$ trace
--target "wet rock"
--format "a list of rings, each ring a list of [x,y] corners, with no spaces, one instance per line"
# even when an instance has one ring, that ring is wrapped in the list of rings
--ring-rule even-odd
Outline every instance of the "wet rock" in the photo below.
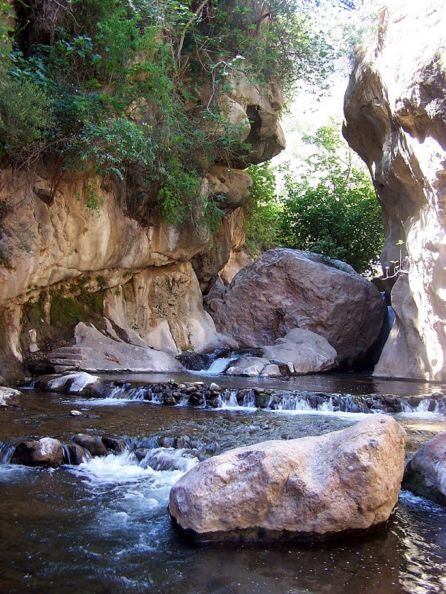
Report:
[[[175,397],[172,393],[165,393],[163,399],[163,404],[166,405],[171,406],[175,406],[177,403],[177,401]]]
[[[3,386],[0,386],[0,407],[4,407],[8,405],[8,402],[12,397],[20,395],[22,393],[18,390],[15,390],[15,389]]]
[[[79,465],[91,458],[90,452],[79,445],[75,443],[71,443],[64,446],[64,463],[72,465]]]
[[[436,436],[421,446],[421,447],[410,460],[407,465],[404,474],[403,487],[410,490],[417,495],[425,497],[446,506],[446,431]]]
[[[204,406],[206,403],[205,397],[202,393],[194,392],[189,397],[189,404],[193,406]]]
[[[231,450],[203,462],[191,470],[176,483],[170,492],[169,511],[177,526],[188,534],[202,541],[231,539],[250,541],[289,538],[297,539],[329,537],[353,530],[366,530],[387,520],[397,502],[404,466],[405,432],[395,420],[389,417],[374,415],[344,430],[313,437],[283,441],[271,441]]]
[[[11,463],[16,464],[22,464],[28,466],[33,466],[50,467],[54,468],[63,464],[64,456],[62,443],[59,440],[48,437],[37,440],[32,440],[20,442],[16,447],[11,459]]]
[[[158,443],[159,447],[168,448],[173,448],[174,446],[175,441],[173,437],[167,436],[162,436],[158,438]]]
[[[98,376],[95,376],[85,372],[77,372],[75,373],[70,373],[51,379],[47,381],[46,389],[52,391],[70,394],[82,394],[84,390],[94,384],[97,384],[100,380]]]
[[[261,393],[256,393],[255,400],[255,406],[258,408],[267,408],[268,405],[271,398],[271,396],[265,392],[259,392]]]
[[[102,436],[102,442],[108,451],[110,450],[116,453],[122,453],[126,448],[126,443],[124,439],[116,438],[106,436]]]
[[[221,389],[219,385],[213,382],[213,383],[210,384],[209,388],[211,391],[220,392]]]
[[[82,447],[89,451],[92,456],[103,456],[107,454],[107,449],[101,438],[102,437],[85,434],[80,433],[73,437],[73,441]]]
[[[82,415],[81,411],[75,410],[71,410],[70,412],[70,416],[75,417],[81,416]]]
[[[138,448],[134,450],[133,453],[139,462],[144,459],[148,452],[148,449]]]
[[[193,442],[189,436],[179,436],[175,441],[174,447],[176,448],[183,449],[190,449],[195,448],[197,444]]]
[[[197,353],[192,351],[186,351],[177,356],[176,358],[186,369],[196,371],[204,370],[208,368],[211,363],[211,359],[210,355]]]

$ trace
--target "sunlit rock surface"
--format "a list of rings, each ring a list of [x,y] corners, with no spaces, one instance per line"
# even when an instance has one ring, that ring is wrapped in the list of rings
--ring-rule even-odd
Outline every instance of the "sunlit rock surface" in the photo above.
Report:
[[[270,441],[231,450],[198,464],[175,484],[170,494],[169,511],[175,522],[181,529],[202,540],[221,539],[263,540],[267,538],[312,537],[328,537],[351,530],[363,530],[385,522],[396,505],[404,468],[405,431],[395,420],[386,416],[373,416],[346,429],[321,436],[279,441]]]
[[[386,238],[382,261],[386,277],[394,275],[396,265],[403,270],[392,291],[392,301],[396,314],[396,322],[375,371],[375,375],[424,379],[440,381],[446,379],[446,331],[446,237],[445,233],[446,211],[446,93],[446,13],[444,0],[433,0],[427,3],[394,1],[382,11],[376,45],[359,56],[345,97],[346,137],[352,147],[368,164],[383,210]]]
[[[207,305],[219,331],[232,337],[243,347],[269,346],[295,328],[307,330],[322,336],[337,353],[339,362],[353,364],[365,356],[379,336],[384,319],[385,308],[380,295],[375,287],[346,264],[297,250],[285,249],[275,249],[264,253],[254,264],[243,269],[236,275],[226,290],[221,288],[208,294]]]
[[[33,363],[45,354],[55,350],[55,358],[62,367],[70,367],[68,354],[59,358],[61,348],[84,346],[74,332],[79,322],[87,324],[108,347],[97,359],[97,368],[114,369],[131,368],[132,354],[138,354],[134,369],[153,369],[146,357],[139,357],[144,349],[152,359],[155,351],[166,351],[165,359],[186,350],[202,351],[233,343],[220,335],[202,303],[202,290],[207,290],[230,261],[223,276],[228,281],[243,264],[241,254],[245,240],[242,207],[249,196],[250,176],[241,169],[250,163],[270,158],[283,149],[284,141],[278,118],[283,100],[275,86],[266,95],[240,75],[240,80],[233,79],[221,100],[228,103],[227,119],[235,123],[245,122],[243,133],[253,150],[229,165],[214,164],[203,176],[202,192],[218,197],[218,207],[224,212],[221,224],[214,232],[198,227],[191,221],[175,227],[160,220],[155,196],[133,200],[130,188],[118,188],[108,181],[71,172],[62,176],[49,165],[37,164],[33,170],[0,170],[0,200],[3,206],[0,235],[0,374],[9,379],[20,375],[24,361]],[[178,370],[178,364],[162,365],[163,370]],[[203,88],[203,102],[208,101],[206,84]],[[81,368],[96,369],[93,364]]]

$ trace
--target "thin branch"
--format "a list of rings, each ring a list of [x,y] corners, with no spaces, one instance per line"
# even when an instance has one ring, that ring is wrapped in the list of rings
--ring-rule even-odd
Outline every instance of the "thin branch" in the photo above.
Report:
[[[203,0],[196,10],[193,16],[189,19],[184,28],[180,38],[177,53],[177,62],[180,63],[182,51],[186,34],[188,30],[195,20],[200,14],[209,2],[209,0]]]

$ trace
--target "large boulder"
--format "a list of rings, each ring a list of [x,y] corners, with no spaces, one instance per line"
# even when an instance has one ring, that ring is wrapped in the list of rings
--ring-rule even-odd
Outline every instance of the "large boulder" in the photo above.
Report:
[[[213,539],[262,540],[266,538],[321,538],[334,536],[353,530],[364,530],[386,522],[397,502],[404,469],[405,432],[395,420],[386,416],[372,416],[346,429],[316,437],[279,441],[270,441],[231,450],[203,462],[192,469],[175,484],[170,493],[169,510],[176,525],[191,536],[204,540]]]
[[[364,357],[379,336],[383,323],[386,309],[376,288],[346,264],[320,256],[297,250],[281,248],[265,252],[255,263],[241,270],[226,289],[208,297],[207,304],[218,330],[233,337],[241,347],[253,347],[272,344],[295,328],[309,330],[325,338],[337,352],[339,362],[352,364]]]
[[[438,435],[424,444],[415,454],[407,464],[404,476],[403,486],[416,494],[430,499],[446,506],[446,432]]]
[[[28,466],[57,467],[64,463],[64,455],[62,443],[59,440],[48,437],[37,440],[31,440],[20,442],[16,446],[11,459],[11,463],[16,464],[20,464]]]
[[[382,207],[386,239],[381,261],[386,282],[391,283],[399,276],[391,294],[396,316],[395,324],[375,370],[375,375],[442,381],[446,380],[446,299],[444,271],[446,267],[446,184],[445,152],[446,146],[446,70],[444,64],[444,49],[446,45],[445,9],[444,0],[432,0],[428,3],[387,0],[388,7],[381,11],[376,43],[369,44],[366,51],[359,54],[345,97],[345,136],[352,148],[358,153],[368,166]]]

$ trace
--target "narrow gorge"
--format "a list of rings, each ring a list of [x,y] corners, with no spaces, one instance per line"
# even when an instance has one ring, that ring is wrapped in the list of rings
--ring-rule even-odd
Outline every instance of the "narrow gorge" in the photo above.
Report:
[[[378,9],[366,0],[203,0],[0,0],[0,378],[1,592],[101,592],[250,593],[442,593],[445,587],[446,463],[446,204],[446,0],[430,0],[425,4],[388,0]],[[331,117],[340,112],[339,81],[343,86],[343,123]]]

